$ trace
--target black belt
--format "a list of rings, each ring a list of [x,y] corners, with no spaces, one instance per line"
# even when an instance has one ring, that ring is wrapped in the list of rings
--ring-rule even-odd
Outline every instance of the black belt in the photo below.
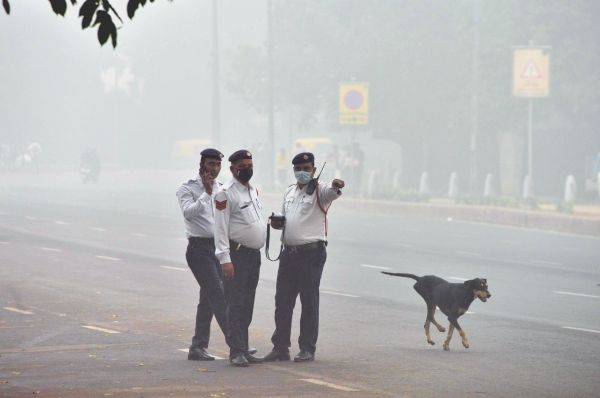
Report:
[[[188,237],[189,244],[196,247],[201,246],[207,246],[214,247],[214,238],[193,237]]]
[[[313,242],[301,245],[285,245],[284,247],[284,251],[293,254],[303,252],[320,248],[323,248],[327,246],[327,242],[325,241],[316,241],[318,242]]]
[[[230,245],[230,251],[243,252],[254,254],[259,252],[259,249],[255,249],[245,246],[240,243],[231,240],[229,241]]]

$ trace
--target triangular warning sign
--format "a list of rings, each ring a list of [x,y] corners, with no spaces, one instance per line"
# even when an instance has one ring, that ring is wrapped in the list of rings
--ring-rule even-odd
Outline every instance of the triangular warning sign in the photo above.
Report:
[[[541,72],[540,71],[532,59],[530,59],[527,63],[525,68],[521,76],[524,78],[531,79],[537,79],[542,78]]]

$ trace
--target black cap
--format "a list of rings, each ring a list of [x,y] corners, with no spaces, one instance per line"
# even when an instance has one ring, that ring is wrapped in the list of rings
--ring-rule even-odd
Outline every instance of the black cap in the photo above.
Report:
[[[203,150],[200,154],[202,158],[211,158],[220,160],[222,159],[224,155],[219,151],[215,149],[211,148],[208,148]]]
[[[314,166],[314,156],[312,153],[308,152],[302,152],[298,154],[292,159],[292,164],[295,165],[305,163],[312,163]]]
[[[230,155],[228,159],[230,162],[234,162],[239,160],[248,159],[252,159],[252,155],[248,150],[242,149],[235,152],[231,155]]]

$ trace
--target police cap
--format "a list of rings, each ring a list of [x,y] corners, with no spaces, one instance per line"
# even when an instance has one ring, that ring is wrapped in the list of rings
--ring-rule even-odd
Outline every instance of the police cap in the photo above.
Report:
[[[208,148],[203,150],[200,154],[202,158],[211,158],[215,159],[220,160],[222,159],[224,155],[219,151],[215,149],[211,148]]]
[[[230,155],[228,159],[230,162],[234,162],[239,160],[248,159],[252,159],[252,155],[248,150],[242,149],[235,152],[231,155]]]
[[[297,154],[292,160],[292,165],[296,165],[304,163],[310,163],[314,165],[314,156],[312,153],[308,152],[304,152]]]

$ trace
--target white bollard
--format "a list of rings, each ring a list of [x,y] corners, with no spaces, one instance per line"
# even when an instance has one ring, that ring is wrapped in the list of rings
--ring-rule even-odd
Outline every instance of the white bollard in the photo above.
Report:
[[[491,198],[493,195],[493,175],[489,172],[486,176],[484,186],[483,197],[486,198]]]
[[[523,199],[529,199],[533,197],[533,193],[531,185],[531,180],[529,175],[526,175],[523,184],[523,188],[522,195]]]
[[[575,177],[572,175],[568,175],[565,182],[564,201],[566,203],[571,204],[575,201],[576,195],[576,184]]]
[[[456,199],[458,196],[458,176],[456,172],[451,172],[449,182],[448,197],[452,199]]]
[[[420,197],[428,197],[430,194],[429,181],[427,172],[423,172],[420,179],[419,189],[419,193],[418,191]]]

